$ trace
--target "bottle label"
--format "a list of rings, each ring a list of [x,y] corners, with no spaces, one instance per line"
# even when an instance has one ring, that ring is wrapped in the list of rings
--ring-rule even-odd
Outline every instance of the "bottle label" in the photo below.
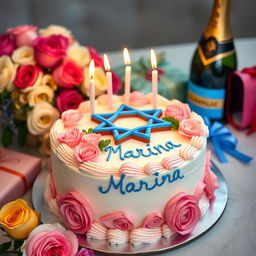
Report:
[[[204,36],[199,40],[198,50],[200,58],[205,66],[217,60],[228,56],[234,53],[234,48],[233,39],[231,38],[230,40],[223,42],[219,42],[215,37],[211,37],[207,38]]]
[[[223,112],[225,96],[225,89],[214,89],[204,88],[200,86],[199,86],[191,81],[189,81],[188,84],[188,102],[192,110],[199,114],[203,116],[205,116],[211,119],[221,119],[223,116]]]

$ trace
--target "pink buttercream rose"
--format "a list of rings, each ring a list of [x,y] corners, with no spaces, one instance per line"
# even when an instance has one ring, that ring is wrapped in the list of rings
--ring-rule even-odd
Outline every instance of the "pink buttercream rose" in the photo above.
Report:
[[[142,92],[138,91],[133,91],[130,95],[130,104],[135,107],[138,107],[146,105],[148,103],[146,95]]]
[[[60,65],[55,68],[53,72],[53,77],[56,83],[60,86],[66,88],[72,88],[75,86],[80,85],[83,80],[83,72],[82,68],[77,65],[72,61],[70,60],[66,60]]]
[[[78,256],[95,256],[94,252],[91,250],[84,248],[83,248],[75,255]]]
[[[91,207],[85,199],[77,192],[69,192],[69,193],[62,196],[58,195],[57,195],[56,199],[57,205],[58,205],[61,218],[63,221],[65,226],[76,234],[84,234],[90,229],[94,219],[93,212]]]
[[[53,255],[70,256],[75,256],[78,250],[78,240],[75,234],[74,235],[71,231],[65,230],[60,224],[57,223],[53,224],[43,224],[38,226],[29,234],[28,238],[25,242],[22,247],[23,254],[26,253],[26,256],[49,256]]]
[[[87,134],[82,137],[82,142],[85,143],[89,142],[90,143],[97,145],[99,145],[100,142],[102,138],[101,134],[91,133],[89,134]]]
[[[207,197],[211,200],[215,199],[214,191],[218,188],[218,182],[217,177],[211,170],[211,163],[210,161],[211,153],[209,150],[206,155],[206,159],[205,170],[204,182],[206,186],[205,185],[205,190]]]
[[[82,143],[78,145],[75,149],[75,155],[79,162],[88,162],[86,161],[96,162],[98,159],[100,151],[98,146],[92,143],[88,142],[86,143]]]
[[[185,104],[180,102],[180,103],[173,104],[169,104],[166,108],[164,112],[164,116],[167,117],[173,117],[179,121],[179,122],[183,120],[184,119],[189,119],[191,115],[191,111],[188,104]]]
[[[190,137],[190,138],[194,136],[204,136],[204,130],[205,132],[204,125],[201,120],[195,119],[183,119],[179,124],[179,130],[180,134],[181,134],[186,137]]]
[[[143,221],[142,227],[145,228],[151,229],[157,227],[159,227],[164,222],[162,214],[159,212],[155,212],[153,213],[149,213],[151,214],[147,215]]]
[[[80,129],[75,128],[71,128],[63,132],[58,134],[58,140],[63,143],[64,143],[73,148],[73,147],[77,146],[80,142],[83,136],[83,133],[78,130]]]
[[[58,110],[61,112],[71,109],[77,109],[79,106],[84,100],[81,94],[79,94],[76,90],[68,89],[66,90],[64,90],[59,93],[56,98],[56,102]]]
[[[99,54],[94,47],[90,46],[88,46],[89,51],[91,58],[92,60],[93,58],[96,67],[104,67],[104,63],[103,59]]]
[[[170,229],[182,235],[184,235],[188,234],[192,232],[199,219],[201,214],[197,198],[191,195],[188,195],[182,192],[181,192],[169,200],[165,208],[164,215],[165,221]]]
[[[11,28],[7,29],[7,32],[13,35],[14,40],[16,47],[20,47],[25,45],[29,45],[32,46],[32,43],[35,38],[37,38],[37,27],[32,25],[21,25],[14,28]]]
[[[127,214],[126,212],[120,211],[119,212],[115,212],[110,214],[108,214],[100,218],[102,224],[108,228],[113,229],[119,229],[123,231],[130,230],[134,227],[133,221],[132,217]]]
[[[83,114],[77,110],[69,109],[71,110],[66,110],[66,111],[62,113],[61,118],[62,122],[63,122],[65,127],[71,127],[77,125],[79,123],[83,116]]]
[[[45,37],[38,37],[33,41],[33,45],[35,50],[35,57],[38,65],[39,65],[46,68],[50,68],[55,66],[65,57],[67,48],[68,48],[69,42],[68,38],[64,37],[60,35],[51,35],[53,36]]]
[[[11,56],[13,51],[14,51],[15,47],[14,42],[10,35],[8,34],[0,34],[0,56],[5,55]]]

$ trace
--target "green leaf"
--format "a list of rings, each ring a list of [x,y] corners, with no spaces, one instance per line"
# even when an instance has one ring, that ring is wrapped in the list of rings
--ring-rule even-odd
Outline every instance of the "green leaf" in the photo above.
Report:
[[[14,247],[13,247],[15,251],[21,247],[23,245],[24,241],[25,240],[14,240]]]
[[[12,130],[8,127],[4,127],[2,133],[1,142],[4,147],[8,147],[12,144],[13,138],[14,135]]]
[[[27,113],[28,112],[32,110],[34,108],[32,107],[31,107],[27,104],[23,106],[23,111]]]
[[[179,126],[179,122],[176,118],[172,117],[165,117],[161,119],[163,119],[163,120],[171,123],[171,126],[173,130],[178,130]]]
[[[10,242],[6,242],[0,245],[0,251],[5,251],[9,249],[11,247],[12,241],[8,241]]]
[[[27,130],[27,125],[25,121],[20,121],[22,122],[17,122],[18,130],[18,143],[20,146],[24,146],[26,142]]]
[[[93,132],[93,128],[89,128],[88,130],[84,129],[81,131],[84,132],[86,134],[94,133]]]
[[[104,140],[100,141],[100,142],[98,146],[101,151],[103,151],[105,147],[106,147],[110,144],[111,140]]]

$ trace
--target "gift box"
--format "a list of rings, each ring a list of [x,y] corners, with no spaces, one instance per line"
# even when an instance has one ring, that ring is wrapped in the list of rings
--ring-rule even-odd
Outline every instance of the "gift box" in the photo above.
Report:
[[[32,185],[35,178],[41,169],[41,159],[25,154],[3,148],[0,148],[0,208],[6,203],[10,201],[14,200],[22,196]]]
[[[235,71],[231,73],[228,80],[227,91],[226,112],[226,116],[229,123],[238,129],[244,129],[250,127],[253,123],[256,117],[256,67],[251,68],[247,68],[240,71]]]
[[[184,102],[186,101],[188,75],[184,72],[171,63],[166,60],[164,54],[160,54],[157,56],[158,68],[158,74],[159,78],[158,85],[158,93],[168,99],[177,99]],[[147,94],[152,92],[152,83],[151,74],[152,70],[150,60],[144,58],[140,58],[137,62],[133,62],[132,65],[131,88],[132,91],[141,91]],[[118,76],[124,78],[124,64],[115,68],[114,69]],[[119,92],[123,94],[123,91]]]

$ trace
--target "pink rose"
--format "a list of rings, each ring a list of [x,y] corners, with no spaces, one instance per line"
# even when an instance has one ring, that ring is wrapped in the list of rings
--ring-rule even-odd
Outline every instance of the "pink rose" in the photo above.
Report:
[[[188,234],[192,232],[199,219],[201,214],[200,209],[198,205],[198,201],[195,196],[184,194],[186,193],[181,192],[169,200],[165,208],[164,215],[165,221],[169,228],[175,232],[177,232],[182,235],[184,235]]]
[[[66,60],[59,66],[54,69],[53,73],[53,77],[56,83],[60,86],[66,88],[71,88],[80,84],[83,80],[83,72],[82,68],[81,68],[72,61],[70,60]]]
[[[151,229],[157,227],[159,227],[164,222],[162,214],[159,212],[156,212],[152,213],[146,216],[143,222],[142,227],[145,228]]]
[[[76,109],[79,107],[80,103],[84,101],[83,97],[75,90],[69,89],[61,91],[58,95],[57,94],[56,101],[57,107],[60,112],[63,112],[70,109]]]
[[[205,190],[207,197],[211,200],[215,199],[214,191],[218,188],[218,184],[217,177],[211,170],[211,164],[210,159],[211,155],[211,151],[208,151],[206,155],[206,159],[205,170],[204,182],[206,186],[205,185]]]
[[[94,252],[91,250],[84,248],[83,248],[75,255],[78,256],[95,256]]]
[[[116,74],[115,72],[111,71],[112,75],[112,81],[113,93],[116,94],[118,93],[121,88],[121,83],[120,79]]]
[[[60,224],[57,223],[53,224],[43,224],[38,226],[29,234],[28,238],[22,246],[23,256],[25,252],[27,256],[39,256],[37,255],[44,256],[56,255],[69,256],[75,256],[78,250],[78,240],[75,234],[74,235],[71,231],[65,230]]]
[[[15,86],[22,89],[34,86],[34,85],[37,81],[39,77],[42,73],[42,71],[39,67],[32,65],[23,65],[25,66],[20,66],[17,71],[17,73],[14,82]]]
[[[6,34],[0,34],[0,56],[5,55],[11,56],[13,51],[14,51],[15,47],[13,40],[10,35]]]
[[[37,38],[37,27],[32,25],[21,25],[14,28],[11,28],[7,29],[7,32],[13,35],[14,40],[16,47],[20,47],[25,45],[29,45],[32,46],[32,43],[35,38]]]
[[[91,59],[93,59],[95,63],[95,66],[98,67],[98,66],[100,67],[104,67],[104,63],[103,59],[98,53],[94,47],[90,46],[88,47],[89,51],[90,55],[91,55]]]
[[[75,110],[69,109],[71,110],[66,110],[66,111],[62,113],[61,118],[61,119],[63,122],[65,127],[71,127],[77,125],[79,123],[83,116],[83,114],[77,110]]]
[[[130,95],[130,104],[135,107],[138,107],[146,105],[148,103],[146,95],[142,92],[138,91],[133,91]]]
[[[180,134],[181,134],[186,137],[190,137],[190,138],[194,136],[204,136],[204,125],[200,120],[194,119],[183,119],[179,124],[179,130]]]
[[[113,229],[119,229],[123,231],[130,230],[134,227],[133,221],[132,217],[127,214],[126,212],[120,211],[119,212],[115,212],[110,214],[108,214],[100,218],[102,224],[108,228]]]
[[[98,159],[100,151],[97,145],[93,144],[89,142],[85,143],[82,143],[78,145],[75,149],[75,155],[79,162],[88,162],[86,161],[96,162]]]
[[[61,218],[63,221],[65,226],[76,234],[84,234],[90,229],[94,219],[93,212],[91,207],[85,199],[77,192],[69,192],[69,193],[62,196],[57,195],[56,199],[57,205],[58,205]]]
[[[46,68],[50,68],[55,66],[65,57],[67,48],[69,44],[69,39],[60,35],[51,35],[53,36],[45,37],[38,37],[33,41],[33,45],[35,50],[35,57],[38,65],[39,65]]]
[[[73,147],[77,146],[80,142],[83,136],[83,133],[78,130],[80,129],[75,128],[71,128],[66,131],[58,134],[58,140],[62,143],[64,143],[73,148]]]
[[[83,136],[82,141],[84,143],[89,143],[87,142],[97,145],[99,145],[100,142],[102,137],[101,134],[91,133],[89,134],[87,134]]]
[[[166,108],[164,112],[164,116],[167,117],[173,117],[179,121],[179,122],[183,120],[184,119],[189,119],[191,115],[191,111],[188,104],[180,103],[176,103],[178,104],[169,104]]]

